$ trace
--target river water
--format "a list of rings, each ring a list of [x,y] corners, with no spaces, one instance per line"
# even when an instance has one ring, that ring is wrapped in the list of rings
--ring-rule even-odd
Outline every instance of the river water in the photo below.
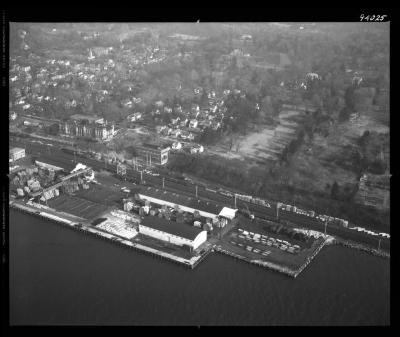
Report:
[[[311,264],[295,279],[215,253],[210,256],[193,270],[100,240],[29,215],[10,210],[10,324],[15,325],[69,325],[74,324],[109,325],[390,325],[390,261],[348,248],[334,246],[324,247]]]

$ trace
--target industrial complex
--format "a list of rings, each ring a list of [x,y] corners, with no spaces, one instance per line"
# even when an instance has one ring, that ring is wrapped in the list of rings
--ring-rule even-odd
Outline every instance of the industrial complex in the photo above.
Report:
[[[138,179],[127,181],[128,168],[121,174],[121,163],[109,169],[116,171],[112,177],[98,171],[99,167],[95,160],[91,160],[96,169],[92,168],[83,157],[81,162],[75,161],[75,156],[62,164],[51,156],[33,156],[18,147],[10,149],[10,204],[18,209],[50,219],[81,231],[95,235],[193,268],[212,251],[224,254],[296,277],[319,251],[326,244],[334,242],[333,237],[326,233],[327,222],[337,222],[337,226],[351,230],[348,224],[338,219],[305,212],[297,208],[293,210],[289,206],[277,203],[274,210],[269,202],[248,196],[235,194],[211,192],[210,196],[199,196],[197,186],[194,192],[188,193],[165,186],[163,177],[161,186],[142,181],[143,172],[139,172]],[[289,221],[282,221],[282,216],[294,213],[300,218],[316,219],[320,217],[325,222],[325,233],[304,228]],[[159,165],[168,159],[169,148],[158,146],[143,146],[139,155]],[[258,219],[249,211],[249,206],[262,210],[268,214],[276,214],[276,218],[262,219],[257,213]],[[216,201],[211,198],[218,195],[226,196],[229,201]],[[236,207],[238,201],[247,208]],[[386,237],[379,240],[388,240]]]

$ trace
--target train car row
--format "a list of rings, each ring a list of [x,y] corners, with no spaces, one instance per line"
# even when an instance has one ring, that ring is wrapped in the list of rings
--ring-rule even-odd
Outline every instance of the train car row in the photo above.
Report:
[[[348,239],[352,240],[359,241],[373,245],[377,245],[379,240],[377,237],[374,237],[366,233],[354,231],[348,228],[327,226],[326,229],[326,234],[334,235],[343,236]],[[282,211],[280,218],[286,220],[303,225],[309,228],[314,229],[319,231],[324,230],[324,224],[314,218],[299,217],[295,214],[286,211]],[[382,248],[387,248],[390,244],[390,240],[386,237],[381,238]]]
[[[284,204],[282,203],[278,203],[277,206],[280,210],[288,212],[292,212],[298,215],[305,216],[305,217],[317,219],[318,221],[323,222],[327,221],[329,223],[340,226],[344,227],[348,227],[348,221],[343,219],[338,218],[329,216],[328,215],[316,214],[315,211],[306,211],[296,207],[296,206]]]

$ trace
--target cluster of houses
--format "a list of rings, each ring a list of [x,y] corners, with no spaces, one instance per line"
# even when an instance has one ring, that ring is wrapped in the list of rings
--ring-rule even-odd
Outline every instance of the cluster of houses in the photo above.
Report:
[[[184,109],[179,105],[173,109],[169,107],[164,107],[163,113],[171,114],[173,110],[176,117],[171,118],[169,124],[157,125],[156,128],[157,133],[163,136],[167,136],[174,139],[181,139],[187,141],[192,141],[199,137],[207,127],[216,131],[222,127],[222,120],[227,109],[223,105],[223,100],[216,100],[214,91],[209,94],[209,105],[203,109],[197,104],[192,104],[191,109]]]
[[[41,57],[31,53],[27,58],[22,60],[20,55],[11,59],[9,82],[10,80],[11,104],[18,110],[30,112],[41,107],[45,103],[63,106],[67,109],[79,106],[85,106],[92,97],[99,103],[108,101],[112,92],[126,79],[120,76],[119,66],[116,61],[120,60],[128,69],[127,77],[139,66],[151,63],[163,61],[167,56],[167,51],[157,46],[148,46],[138,50],[123,50],[116,54],[113,47],[93,47],[88,50],[87,60],[79,63],[68,60]],[[133,100],[127,100],[121,104],[130,108],[135,103],[140,103],[140,98],[133,98]],[[78,83],[85,83],[85,91],[78,90]],[[73,90],[81,92],[77,95],[70,95]],[[32,69],[33,64],[38,67],[37,71]]]
[[[113,84],[113,78],[105,68],[100,65],[96,66],[90,65],[89,67],[84,64],[71,64],[71,61],[50,59],[44,60],[37,60],[32,57],[32,61],[28,57],[28,62],[42,65],[35,74],[31,74],[31,66],[20,66],[15,58],[11,60],[12,66],[10,70],[10,90],[13,97],[11,101],[14,106],[23,110],[32,110],[40,108],[44,104],[50,104],[61,105],[68,109],[75,107],[81,104],[84,105],[94,92],[95,100],[100,102],[106,99]],[[72,90],[77,89],[77,83],[82,80],[86,82],[91,92],[86,94],[72,95],[70,94]]]
[[[124,43],[121,46],[122,53],[122,57],[126,59],[131,64],[136,66],[139,65],[145,65],[157,63],[162,62],[168,57],[168,51],[164,48],[160,48],[160,46],[143,46],[139,49],[135,49],[133,50],[125,48]]]

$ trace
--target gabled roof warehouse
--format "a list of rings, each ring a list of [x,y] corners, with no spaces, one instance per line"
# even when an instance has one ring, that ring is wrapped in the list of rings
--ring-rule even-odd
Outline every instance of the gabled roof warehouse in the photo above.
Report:
[[[184,238],[193,241],[197,238],[197,236],[204,230],[184,224],[181,224],[161,218],[153,216],[147,216],[142,220],[141,225],[165,232],[169,234]]]
[[[193,197],[189,197],[175,193],[170,192],[163,190],[150,187],[142,188],[139,194],[143,196],[147,196],[152,198],[166,201],[175,204],[188,207],[193,209],[213,214],[217,216],[223,208],[223,206],[215,204],[214,202],[208,202],[197,199]]]
[[[69,172],[76,166],[74,163],[66,161],[61,162],[49,156],[43,157],[39,155],[35,157],[35,161],[36,161],[64,169],[64,170]]]

